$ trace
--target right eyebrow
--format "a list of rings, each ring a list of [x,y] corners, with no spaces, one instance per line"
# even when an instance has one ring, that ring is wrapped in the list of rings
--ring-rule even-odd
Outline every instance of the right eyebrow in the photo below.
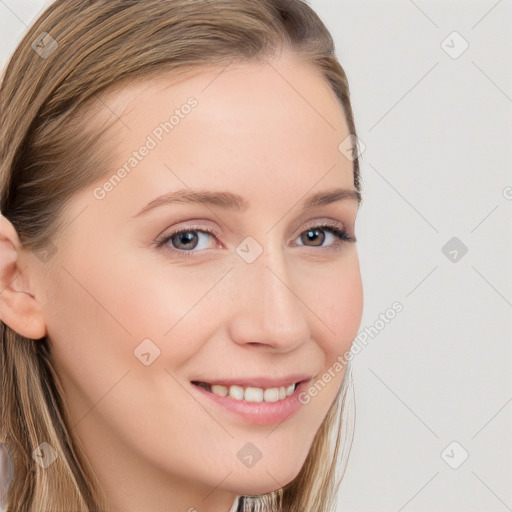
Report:
[[[203,190],[181,189],[164,194],[151,201],[140,211],[135,216],[139,216],[155,208],[166,205],[185,203],[193,203],[206,204],[219,207],[226,209],[232,209],[238,211],[245,211],[249,206],[248,202],[240,195],[229,192]]]

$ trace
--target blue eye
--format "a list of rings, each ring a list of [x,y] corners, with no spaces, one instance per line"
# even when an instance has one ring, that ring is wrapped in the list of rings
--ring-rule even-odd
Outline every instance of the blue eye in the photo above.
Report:
[[[202,249],[208,249],[208,243],[213,239],[217,240],[218,245],[217,234],[212,230],[190,227],[167,234],[164,238],[157,242],[157,246],[179,257],[193,257]],[[325,249],[338,249],[346,243],[354,243],[357,241],[355,237],[348,235],[346,231],[338,228],[337,225],[320,225],[310,227],[299,236],[300,242],[297,246],[313,247],[317,247]],[[332,242],[330,244],[324,245],[325,240]],[[313,245],[308,245],[308,242],[313,242]]]

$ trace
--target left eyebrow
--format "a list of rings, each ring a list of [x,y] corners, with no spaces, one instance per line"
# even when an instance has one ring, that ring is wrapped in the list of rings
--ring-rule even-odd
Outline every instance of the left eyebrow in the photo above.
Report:
[[[241,212],[246,211],[249,207],[249,202],[240,195],[225,191],[221,191],[182,189],[161,195],[149,203],[133,217],[142,215],[151,210],[164,205],[181,204],[203,204]],[[359,205],[361,202],[361,195],[359,191],[339,188],[318,192],[309,196],[302,201],[302,209],[305,210],[343,200],[355,200]]]

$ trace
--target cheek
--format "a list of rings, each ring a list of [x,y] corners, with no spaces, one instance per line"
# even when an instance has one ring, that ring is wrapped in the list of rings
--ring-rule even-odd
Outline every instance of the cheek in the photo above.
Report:
[[[46,319],[53,363],[60,378],[66,395],[69,399],[68,405],[73,421],[77,421],[110,388],[114,385],[133,363],[133,337],[127,320],[118,309],[116,301],[112,301],[108,293],[111,288],[115,289],[116,283],[106,279],[100,267],[96,267],[96,271],[93,277],[70,267],[66,266],[68,271],[61,274],[52,299],[46,305]]]
[[[357,334],[360,327],[363,311],[363,290],[358,259],[355,254],[353,258],[343,263],[339,270],[332,272],[330,278],[326,275],[315,290],[316,294],[311,300],[311,307],[322,321],[316,322],[324,335],[319,334],[316,339],[326,354],[326,361],[328,365],[340,356],[346,354]]]
[[[360,327],[363,310],[363,290],[358,259],[354,253],[354,258],[343,262],[336,272],[330,272],[331,278],[324,277],[319,283],[314,295],[310,295],[311,299],[311,308],[318,315],[319,321],[314,322],[315,330],[312,334],[314,340],[318,343],[324,354],[324,364],[322,369],[315,377],[309,388],[303,395],[303,402],[306,408],[315,409],[315,413],[323,417],[333,402],[339,390],[345,375],[347,362],[350,361],[350,349]]]
[[[109,273],[109,283],[105,299],[115,307],[118,315],[135,338],[152,336],[159,338],[172,335],[172,330],[184,320],[188,322],[200,309],[203,316],[209,313],[203,308],[204,300],[217,282],[230,267],[225,265],[181,267],[178,263],[166,261],[164,257],[149,258],[138,255],[138,261],[135,255],[131,260],[127,257],[124,264]]]

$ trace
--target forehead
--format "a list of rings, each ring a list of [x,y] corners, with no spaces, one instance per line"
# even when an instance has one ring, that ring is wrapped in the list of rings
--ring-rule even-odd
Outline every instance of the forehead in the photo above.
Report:
[[[312,136],[314,132],[329,133],[337,138],[348,131],[345,117],[341,104],[319,68],[293,54],[276,60],[257,62],[232,63],[225,66],[214,66],[184,70],[178,74],[168,73],[153,76],[147,79],[140,78],[134,83],[127,82],[110,90],[107,96],[96,103],[103,106],[100,116],[111,118],[111,137],[116,135],[123,141],[137,143],[133,138],[139,136],[142,129],[148,131],[155,124],[166,120],[191,96],[197,98],[200,108],[195,110],[192,119],[200,118],[202,122],[213,121],[245,121],[248,129],[251,121],[267,118],[267,126],[253,125],[260,134],[277,132],[280,128],[290,128],[295,122],[295,135],[304,134]],[[230,126],[219,124],[217,130],[228,130]],[[278,119],[280,124],[270,124]]]
[[[112,124],[105,134],[104,143],[111,147],[113,165],[109,168],[110,175],[121,169],[125,169],[122,187],[144,200],[166,191],[186,187],[234,190],[247,197],[256,195],[268,197],[274,192],[277,201],[284,187],[291,196],[297,198],[321,180],[320,189],[335,186],[353,189],[353,164],[339,151],[339,145],[349,134],[342,106],[319,69],[294,57],[261,63],[247,63],[194,71],[180,80],[164,75],[123,87],[104,99],[104,114],[112,118]],[[108,179],[108,173],[99,182]]]

